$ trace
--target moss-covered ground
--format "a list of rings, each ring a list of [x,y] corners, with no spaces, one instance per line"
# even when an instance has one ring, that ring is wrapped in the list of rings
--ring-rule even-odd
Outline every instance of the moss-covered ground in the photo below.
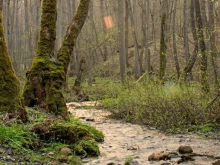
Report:
[[[13,163],[16,164],[45,164],[57,162],[55,163],[59,164],[63,163],[70,164],[74,164],[76,165],[81,164],[81,158],[98,156],[100,153],[97,142],[103,142],[104,138],[102,133],[91,126],[83,123],[76,119],[72,116],[70,116],[70,121],[65,121],[61,118],[43,111],[36,108],[27,108],[29,121],[29,122],[23,125],[21,121],[11,120],[6,121],[0,123],[0,162],[3,164]],[[67,154],[60,152],[62,148],[67,148],[72,152]]]

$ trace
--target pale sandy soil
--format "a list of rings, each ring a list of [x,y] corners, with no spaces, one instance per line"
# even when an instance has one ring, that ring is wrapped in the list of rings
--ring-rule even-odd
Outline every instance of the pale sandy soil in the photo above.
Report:
[[[157,130],[142,126],[123,122],[111,119],[108,118],[109,112],[103,110],[89,109],[75,109],[81,105],[77,105],[77,103],[69,103],[67,106],[69,107],[69,111],[75,116],[83,121],[88,123],[94,126],[103,132],[105,136],[105,141],[99,145],[101,153],[100,157],[95,159],[89,158],[84,159],[85,165],[106,165],[109,163],[114,163],[117,165],[124,165],[124,161],[128,158],[132,157],[141,165],[159,165],[164,162],[168,162],[171,164],[177,164],[176,161],[181,158],[174,158],[170,160],[153,162],[148,161],[148,156],[153,153],[156,153],[164,151],[169,152],[176,152],[177,148],[181,145],[190,145],[195,153],[211,155],[216,156],[220,156],[220,144],[219,140],[204,139],[198,136],[194,135],[174,135],[170,136],[161,133]],[[211,165],[215,160],[210,158],[204,157],[194,157],[196,161],[185,162],[180,164],[195,165]],[[86,121],[86,119],[94,119],[94,121]]]

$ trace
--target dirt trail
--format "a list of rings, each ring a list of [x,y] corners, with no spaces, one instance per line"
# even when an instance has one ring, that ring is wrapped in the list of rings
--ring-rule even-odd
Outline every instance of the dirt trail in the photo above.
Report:
[[[106,165],[110,163],[114,163],[116,165],[124,165],[124,161],[128,158],[133,158],[141,165],[160,165],[163,163],[177,164],[176,161],[181,158],[174,158],[170,160],[153,162],[148,161],[148,156],[153,153],[168,152],[176,152],[177,148],[181,145],[190,145],[195,153],[202,154],[217,156],[220,156],[220,141],[216,140],[211,140],[203,139],[195,135],[175,135],[169,136],[159,132],[158,130],[152,129],[138,125],[128,123],[124,123],[121,121],[114,120],[107,117],[110,113],[106,111],[102,110],[90,109],[75,109],[79,106],[83,106],[83,104],[69,103],[68,106],[71,113],[78,118],[80,118],[83,122],[87,122],[103,132],[105,136],[105,141],[101,144],[99,144],[101,155],[99,158],[94,159],[88,158],[83,160],[86,165]],[[216,160],[206,157],[194,157],[196,161],[191,161],[182,163],[180,164],[195,165],[210,165]]]

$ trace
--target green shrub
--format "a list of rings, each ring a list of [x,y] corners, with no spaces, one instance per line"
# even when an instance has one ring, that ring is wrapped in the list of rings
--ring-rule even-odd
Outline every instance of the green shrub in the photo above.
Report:
[[[220,113],[219,103],[217,102],[207,109],[207,106],[211,99],[210,95],[206,95],[202,93],[199,86],[195,85],[181,86],[181,87],[173,82],[168,82],[163,85],[157,84],[151,81],[144,81],[146,82],[135,83],[128,82],[123,85],[117,85],[109,86],[108,91],[103,102],[103,107],[111,110],[113,114],[116,118],[124,119],[125,121],[149,125],[165,131],[173,131],[178,129],[187,130],[189,126],[195,125],[199,125],[209,123],[214,123],[217,119],[216,114]]]

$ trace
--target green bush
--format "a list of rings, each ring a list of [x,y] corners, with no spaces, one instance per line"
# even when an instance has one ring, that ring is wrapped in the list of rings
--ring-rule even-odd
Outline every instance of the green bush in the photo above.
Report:
[[[124,85],[116,84],[109,86],[108,91],[103,102],[103,107],[111,110],[113,114],[116,118],[124,119],[126,121],[136,123],[149,125],[165,131],[173,131],[181,128],[183,130],[188,130],[188,127],[194,125],[199,125],[209,123],[215,124],[218,119],[216,115],[220,113],[219,103],[217,102],[215,103],[207,109],[207,106],[211,99],[210,95],[202,93],[199,86],[195,85],[191,85],[181,86],[181,87],[173,82],[168,82],[163,85],[149,81],[137,83],[126,82]]]

